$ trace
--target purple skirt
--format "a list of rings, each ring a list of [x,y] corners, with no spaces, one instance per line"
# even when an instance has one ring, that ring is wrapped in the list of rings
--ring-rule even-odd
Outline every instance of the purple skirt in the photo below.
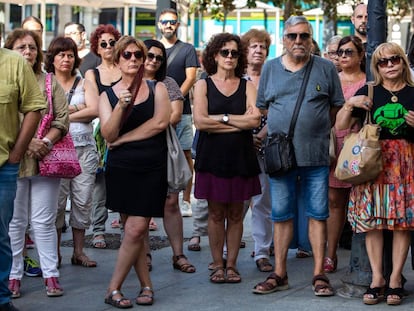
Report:
[[[195,176],[195,185],[194,194],[197,199],[204,199],[221,203],[242,202],[248,200],[252,197],[261,193],[261,185],[258,176],[246,177],[237,176],[229,178],[218,177],[210,173],[202,172],[197,172]]]

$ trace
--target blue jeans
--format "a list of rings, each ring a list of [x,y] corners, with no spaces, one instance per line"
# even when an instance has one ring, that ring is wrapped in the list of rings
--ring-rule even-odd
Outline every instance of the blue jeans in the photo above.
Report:
[[[318,220],[325,220],[329,217],[328,200],[328,186],[329,166],[317,166],[315,167],[299,167],[282,176],[269,178],[270,189],[272,210],[272,220],[275,222],[283,222],[294,218],[297,213],[299,204],[304,201],[306,205],[305,216]]]
[[[11,298],[11,293],[8,288],[8,283],[12,262],[12,254],[9,236],[9,225],[13,215],[14,200],[15,198],[17,186],[17,177],[19,168],[19,164],[11,164],[5,163],[0,169],[0,259],[0,304],[4,304],[9,302]]]

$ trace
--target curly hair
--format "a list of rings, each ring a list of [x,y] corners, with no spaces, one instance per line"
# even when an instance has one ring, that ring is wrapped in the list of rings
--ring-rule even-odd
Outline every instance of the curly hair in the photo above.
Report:
[[[72,39],[68,37],[64,37],[60,36],[53,39],[48,48],[47,53],[46,51],[45,68],[46,72],[51,72],[55,73],[55,69],[53,65],[55,56],[61,52],[68,51],[73,51],[75,59],[74,65],[72,69],[71,74],[73,76],[77,74],[77,70],[81,62],[81,60],[78,55],[78,51],[76,43]]]
[[[361,60],[360,67],[361,71],[365,73],[366,71],[366,62],[365,49],[362,40],[358,37],[353,35],[349,35],[342,38],[339,42],[337,51],[339,51],[340,47],[350,42],[354,45],[358,53],[358,55],[362,57]]]
[[[152,47],[158,48],[161,50],[164,60],[161,64],[155,75],[155,79],[158,81],[162,81],[166,78],[167,64],[166,59],[167,59],[165,47],[164,46],[160,41],[152,39],[148,39],[144,41],[144,43],[148,50]]]
[[[235,75],[240,78],[244,76],[245,69],[247,66],[247,51],[239,36],[234,34],[226,33],[220,33],[222,34],[217,34],[212,37],[203,52],[202,58],[202,62],[206,71],[210,75],[214,75],[217,71],[217,64],[215,58],[219,52],[222,47],[228,42],[233,41],[237,43],[238,49],[237,49],[240,55],[238,59],[237,65],[235,69]]]
[[[269,34],[266,30],[261,30],[252,28],[244,34],[241,36],[242,43],[249,47],[250,41],[259,42],[264,42],[266,46],[266,56],[270,55],[269,54],[269,50],[271,43],[271,38]]]
[[[29,36],[33,38],[35,42],[37,49],[37,53],[36,60],[33,66],[33,70],[36,75],[41,73],[42,71],[42,66],[43,56],[41,40],[40,36],[35,32],[30,30],[27,30],[22,28],[18,28],[12,31],[8,36],[4,45],[4,49],[5,48],[12,50],[16,41],[19,39],[23,39],[24,37]]]
[[[147,50],[146,46],[140,39],[136,39],[134,36],[123,35],[117,42],[114,47],[113,58],[113,63],[118,65],[121,55],[130,44],[135,44],[140,50],[143,54],[143,63],[145,62],[147,54]]]
[[[115,39],[115,41],[118,41],[121,36],[121,33],[111,24],[100,24],[91,35],[90,38],[90,47],[93,53],[99,56],[100,58],[100,56],[97,51],[99,46],[98,44],[99,40],[104,33],[108,33],[113,35]]]

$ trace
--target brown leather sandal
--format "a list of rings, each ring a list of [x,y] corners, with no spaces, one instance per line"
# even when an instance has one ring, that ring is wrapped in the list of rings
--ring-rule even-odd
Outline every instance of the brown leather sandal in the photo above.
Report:
[[[287,290],[289,287],[288,282],[288,278],[287,274],[282,278],[277,275],[275,274],[277,273],[271,273],[264,282],[258,283],[252,290],[253,293],[258,294],[269,294],[274,292],[279,291]],[[268,282],[270,280],[275,280],[275,284]],[[261,289],[257,288],[259,287],[263,288]]]
[[[312,287],[314,291],[315,296],[332,296],[335,294],[333,288],[330,283],[329,279],[323,274],[319,274],[319,275],[314,276],[312,282]],[[317,281],[323,282],[323,284],[319,283],[320,284],[316,284]]]
[[[181,254],[182,255],[174,256],[172,257],[173,263],[173,268],[182,272],[188,273],[192,273],[196,272],[196,270],[195,266],[190,263],[185,255]],[[179,261],[182,259],[186,261],[180,264]]]
[[[268,258],[261,258],[257,260],[256,261],[256,265],[259,271],[262,272],[269,272],[273,271],[273,266],[270,262]]]
[[[71,259],[72,266],[73,265],[77,265],[89,268],[96,267],[97,267],[97,262],[90,259],[89,258],[87,255],[83,254],[81,256],[77,256],[73,255]]]

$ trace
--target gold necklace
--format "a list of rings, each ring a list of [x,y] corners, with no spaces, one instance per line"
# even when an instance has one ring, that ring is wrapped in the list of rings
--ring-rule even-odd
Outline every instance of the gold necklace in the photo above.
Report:
[[[391,97],[391,101],[394,103],[398,102],[398,95],[397,97],[398,91],[396,95],[393,91],[392,93],[392,91],[388,90],[391,95],[392,95]]]

